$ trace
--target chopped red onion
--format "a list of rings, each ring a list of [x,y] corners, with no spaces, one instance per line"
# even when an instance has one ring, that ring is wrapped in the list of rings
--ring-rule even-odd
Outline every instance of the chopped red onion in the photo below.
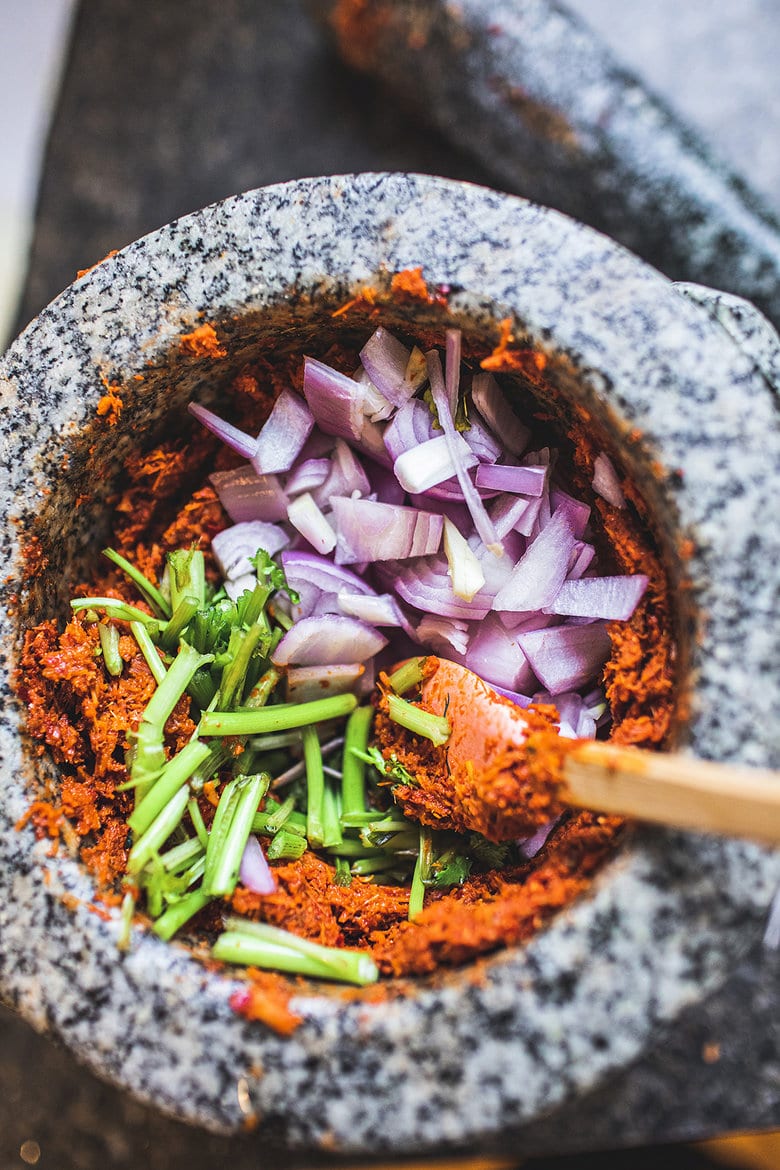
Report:
[[[491,686],[494,691],[513,702],[522,708],[526,708],[530,705],[532,701],[531,697],[509,689],[500,686],[491,682]]]
[[[272,655],[272,662],[278,666],[317,666],[341,664],[347,661],[365,662],[379,652],[387,643],[387,639],[374,628],[358,620],[333,614],[306,617],[295,623],[281,640]]]
[[[587,625],[561,626],[517,634],[517,640],[536,676],[552,696],[576,689],[589,681],[601,668],[609,653],[610,643],[605,623],[595,622]]]
[[[520,852],[526,860],[532,860],[540,851],[547,841],[558,822],[561,818],[557,818],[542,826],[532,835],[526,838],[518,839],[516,843]]]
[[[501,443],[487,426],[477,415],[469,419],[469,427],[463,432],[463,436],[468,445],[482,464],[492,465],[503,455],[503,448]]]
[[[475,485],[480,488],[486,488],[533,497],[541,496],[544,490],[548,470],[544,467],[500,464],[480,464],[476,472]]]
[[[629,620],[648,585],[648,576],[637,574],[628,576],[588,577],[564,581],[554,601],[548,606],[551,612],[562,615],[615,620]]]
[[[445,388],[450,414],[454,418],[457,412],[459,397],[461,370],[461,331],[456,329],[446,329],[445,334]]]
[[[525,535],[529,535],[536,521],[541,505],[541,498],[529,498],[525,496],[506,493],[500,496],[490,508],[490,515],[499,536],[504,539],[514,530]]]
[[[595,546],[581,541],[577,541],[574,546],[570,560],[570,566],[567,575],[567,580],[577,580],[581,578],[590,566],[595,557]]]
[[[327,478],[331,467],[331,462],[329,458],[311,458],[302,461],[292,470],[285,483],[285,489],[288,495],[295,495],[302,492],[311,491],[321,486]]]
[[[195,402],[190,401],[188,405],[189,412],[200,422],[230,448],[249,460],[254,455],[258,440],[240,429],[222,419],[209,409]]]
[[[353,375],[353,379],[364,387],[364,400],[363,407],[364,413],[370,420],[378,422],[387,420],[394,413],[395,405],[383,396],[371,380],[369,375],[361,364]]]
[[[398,410],[384,431],[384,443],[387,451],[393,461],[408,450],[435,437],[432,415],[425,402],[413,398]]]
[[[304,361],[303,393],[318,426],[327,433],[355,441],[360,439],[367,421],[363,408],[365,393],[363,387],[347,375],[338,372],[317,359],[306,357]]]
[[[372,382],[384,397],[399,408],[413,396],[425,380],[425,369],[410,367],[411,351],[384,327],[380,326],[370,338],[360,352],[361,361]]]
[[[304,400],[295,392],[285,388],[278,396],[270,414],[258,436],[255,453],[251,458],[252,467],[259,475],[288,472],[300,454],[314,426],[314,416]]]
[[[287,550],[281,553],[281,560],[288,582],[292,588],[299,591],[306,584],[324,593],[338,594],[342,589],[354,593],[371,594],[375,592],[367,582],[350,570],[336,565],[332,561],[313,553],[295,550]]]
[[[500,436],[506,450],[515,455],[521,455],[526,448],[530,437],[529,428],[522,423],[506,400],[494,377],[488,373],[475,374],[472,380],[471,394],[474,405],[480,414],[496,435]]]
[[[468,623],[462,620],[430,615],[424,617],[417,627],[417,635],[421,643],[443,657],[461,661],[468,648],[470,635]]]
[[[313,492],[313,498],[320,507],[328,506],[333,496],[351,496],[356,493],[366,497],[370,492],[370,482],[361,464],[348,444],[339,438],[336,442],[328,475],[323,484]]]
[[[427,510],[443,516],[449,518],[461,532],[468,531],[472,526],[470,513],[462,502],[455,500],[437,498],[429,491],[423,494],[409,493],[409,500],[411,504],[423,510]]]
[[[389,468],[370,461],[365,469],[368,475],[371,492],[379,502],[391,504],[403,504],[405,499],[405,492],[399,483],[393,471]],[[429,510],[436,511],[432,506]]]
[[[288,700],[299,702],[311,701],[330,695],[346,693],[355,690],[365,673],[365,666],[361,663],[340,664],[292,667],[286,671],[286,695]]]
[[[419,494],[452,477],[455,473],[448,439],[441,433],[436,437],[428,440],[403,452],[394,462],[394,472],[400,484],[407,492]],[[461,435],[457,434],[463,466],[471,467],[479,463],[477,458]]]
[[[477,675],[492,685],[497,685],[508,688],[515,692],[522,691],[533,686],[534,676],[526,657],[513,635],[508,632],[495,614],[490,614],[480,623],[471,639],[464,664]]]
[[[223,583],[226,595],[233,601],[237,601],[242,596],[244,592],[253,590],[257,583],[257,578],[255,572],[251,572],[232,579],[226,578]]]
[[[335,560],[338,565],[366,561],[373,562],[423,556],[436,552],[440,545],[443,525],[442,517],[433,513],[366,500],[337,497],[331,501],[337,529],[338,542],[336,548]]]
[[[415,609],[447,617],[477,620],[485,617],[490,610],[493,595],[483,595],[484,591],[476,595],[472,602],[467,602],[453,595],[451,583],[446,571],[446,561],[442,563],[438,558],[422,558],[411,562],[386,562],[375,566],[376,575],[396,592],[400,597]],[[431,567],[432,560],[437,566],[437,571]]]
[[[613,506],[620,509],[624,508],[626,503],[621,484],[614,467],[608,456],[603,452],[595,457],[594,461],[592,485],[595,492]]]
[[[278,526],[258,521],[250,521],[237,524],[212,537],[212,549],[223,576],[232,580],[253,572],[249,558],[255,556],[258,550],[264,550],[272,557],[289,543],[289,536]]]
[[[255,520],[271,522],[286,518],[289,500],[277,476],[271,475],[258,477],[248,463],[229,471],[211,473],[209,478],[227,514],[235,523]]]
[[[395,597],[388,593],[371,595],[353,593],[342,589],[337,599],[340,612],[348,616],[357,618],[371,625],[382,627],[395,627],[403,629],[414,638],[414,630]]]
[[[480,497],[469,477],[466,469],[459,460],[458,447],[455,437],[458,433],[455,428],[449,404],[448,392],[445,384],[438,352],[434,350],[426,354],[426,359],[432,396],[438,412],[439,422],[450,444],[450,454],[456,469],[457,479],[478,533],[483,542],[489,550],[499,556],[503,550],[503,546],[487,513]],[[454,331],[448,331],[448,345],[450,345],[450,334]]]
[[[251,834],[247,841],[241,861],[239,873],[240,882],[250,892],[261,896],[275,893],[277,888],[277,882],[269,866],[258,838]]]
[[[550,494],[550,505],[553,512],[564,510],[568,515],[574,536],[579,540],[583,538],[590,517],[591,507],[584,502],[578,500],[559,488],[553,488]]]
[[[288,521],[309,543],[318,553],[325,554],[332,551],[336,545],[336,533],[308,491],[295,498],[288,507]]]
[[[565,579],[575,539],[572,530],[568,513],[562,509],[555,513],[549,524],[531,544],[515,566],[510,579],[494,598],[493,609],[517,612],[537,611],[552,604]]]

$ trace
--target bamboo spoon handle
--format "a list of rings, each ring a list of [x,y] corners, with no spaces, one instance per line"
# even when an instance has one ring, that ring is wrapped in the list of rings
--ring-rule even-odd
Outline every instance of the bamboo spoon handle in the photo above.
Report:
[[[564,766],[564,790],[560,793],[566,803],[675,827],[749,838],[773,844],[780,844],[780,773],[707,761],[680,755],[655,753],[599,742],[581,742],[566,758]]]

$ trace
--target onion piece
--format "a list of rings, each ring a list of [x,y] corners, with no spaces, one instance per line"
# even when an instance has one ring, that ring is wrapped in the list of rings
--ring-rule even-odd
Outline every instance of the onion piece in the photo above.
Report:
[[[286,518],[289,500],[277,476],[257,476],[249,464],[245,464],[232,470],[212,473],[209,479],[230,519],[237,523],[255,520],[271,522]]]
[[[553,512],[563,509],[568,514],[575,538],[582,539],[586,530],[590,517],[591,509],[589,505],[582,501],[578,500],[559,488],[553,488],[550,494],[550,505]]]
[[[347,375],[338,372],[317,359],[306,357],[304,361],[303,393],[318,426],[327,433],[355,441],[360,439],[367,421],[363,409],[365,393],[363,387]]]
[[[337,497],[331,501],[336,522],[338,540],[335,556],[336,564],[395,560],[428,555],[437,551],[441,541],[443,518],[437,514],[360,499]]]
[[[370,595],[353,593],[343,590],[338,593],[338,604],[341,612],[347,616],[354,617],[374,626],[402,628],[406,623],[396,599],[389,593]]]
[[[555,513],[550,522],[530,545],[525,553],[516,564],[509,580],[497,594],[493,603],[493,609],[520,612],[537,611],[551,605],[558,593],[565,579],[575,539],[568,513],[562,509]]]
[[[364,395],[363,410],[365,415],[372,421],[384,421],[392,416],[396,408],[394,404],[381,394],[376,385],[372,382],[368,373],[361,364],[353,375],[353,379],[364,387]]]
[[[522,708],[526,708],[531,705],[532,700],[530,696],[500,686],[492,682],[490,686],[498,694],[503,696]]]
[[[500,436],[506,450],[515,455],[521,455],[526,448],[530,437],[530,430],[520,420],[507,401],[494,377],[488,373],[475,374],[472,380],[471,394],[474,405],[481,416],[492,429],[495,434]]]
[[[281,640],[271,656],[272,662],[278,666],[320,666],[341,664],[349,660],[363,662],[371,658],[387,645],[387,639],[374,628],[358,620],[333,614],[303,618],[294,624]]]
[[[321,486],[326,480],[330,471],[331,463],[329,458],[311,458],[302,461],[292,470],[285,483],[285,489],[288,495],[295,495],[302,492],[311,491]]]
[[[366,671],[365,666],[361,663],[340,664],[292,667],[286,671],[286,696],[289,701],[303,702],[313,700],[335,694],[343,694],[353,690],[357,687]]]
[[[417,627],[417,635],[421,643],[443,657],[452,658],[456,661],[461,661],[467,650],[470,638],[469,625],[466,621],[428,614],[424,617]]]
[[[313,492],[313,498],[320,507],[328,505],[334,496],[351,496],[355,493],[366,497],[370,491],[370,482],[362,466],[349,445],[339,437],[336,442],[332,456],[328,476],[322,485]]]
[[[456,468],[457,479],[478,534],[488,549],[499,556],[503,550],[503,546],[487,513],[480,497],[469,477],[466,468],[461,465],[458,456],[458,448],[455,438],[457,434],[449,406],[448,395],[441,369],[441,363],[438,352],[434,350],[426,354],[428,373],[433,401],[437,408],[440,424],[449,441],[451,457]]]
[[[444,516],[444,549],[448,564],[453,593],[468,602],[472,601],[474,597],[485,584],[485,574],[479,561],[460,531],[448,518]]]
[[[405,492],[399,483],[393,471],[387,467],[371,461],[365,469],[368,476],[371,492],[379,502],[393,504],[403,504],[405,499]],[[434,507],[429,510],[436,510]]]
[[[278,526],[258,521],[251,521],[237,524],[215,535],[212,539],[212,549],[223,577],[233,580],[253,572],[249,558],[254,557],[259,550],[264,550],[272,557],[289,543],[289,536]]]
[[[354,572],[336,565],[331,561],[316,554],[300,550],[285,550],[281,555],[281,563],[290,586],[298,591],[304,583],[308,583],[320,591],[337,594],[342,590],[348,590],[353,593],[374,594],[375,590],[365,581]]]
[[[384,327],[380,326],[369,339],[360,352],[361,361],[372,382],[382,395],[397,407],[401,406],[412,397],[425,381],[425,370],[410,364],[412,355],[409,349]]]
[[[481,419],[476,415],[469,419],[468,429],[462,433],[465,440],[478,459],[481,464],[494,465],[504,452],[503,445]]]
[[[526,860],[531,860],[537,855],[546,843],[557,824],[560,818],[556,818],[537,829],[535,833],[526,838],[518,839],[516,843],[519,850]]]
[[[471,603],[454,596],[451,583],[446,571],[446,561],[443,566],[438,558],[423,558],[415,561],[379,563],[375,567],[376,575],[401,598],[414,608],[423,612],[447,617],[477,620],[484,618],[490,611],[492,595],[477,594]],[[432,559],[436,563],[438,572],[431,568]]]
[[[251,459],[252,466],[259,475],[288,472],[300,454],[314,426],[314,416],[305,401],[295,392],[285,388],[278,396],[269,416],[258,435],[255,452]]]
[[[604,622],[596,622],[586,625],[559,626],[517,634],[517,640],[536,676],[552,696],[565,692],[575,690],[585,684],[599,672],[609,653],[610,643]]]
[[[408,450],[437,436],[434,432],[432,415],[425,402],[418,399],[412,399],[399,409],[384,431],[384,442],[386,449],[393,461]]]
[[[490,515],[496,531],[503,540],[509,533],[514,530],[526,535],[530,534],[536,521],[541,505],[541,498],[530,498],[525,496],[506,493],[501,495],[490,508]]]
[[[203,425],[234,451],[248,459],[254,455],[258,440],[240,429],[222,419],[209,409],[191,400],[188,404],[188,411]]]
[[[252,591],[255,587],[257,583],[257,576],[253,571],[233,579],[226,578],[223,583],[223,587],[227,596],[234,602],[247,591]]]
[[[403,451],[394,462],[394,474],[405,491],[416,494],[422,493],[455,475],[455,471],[448,439],[441,433],[436,437]],[[462,435],[457,435],[463,466],[472,467],[478,463],[478,458],[470,449]]]
[[[577,580],[584,576],[594,559],[596,551],[594,545],[580,541],[576,541],[574,547],[570,560],[570,566],[567,575],[567,580]]]
[[[648,584],[648,576],[641,574],[618,576],[590,577],[565,581],[555,599],[549,607],[550,612],[561,615],[626,621],[631,617]]]
[[[495,614],[490,614],[478,626],[470,641],[464,664],[482,679],[492,685],[496,684],[510,689],[514,692],[522,691],[533,686],[534,676],[527,659],[513,634],[508,632]]]
[[[277,882],[269,866],[261,845],[257,837],[250,833],[241,860],[239,874],[239,879],[242,885],[250,892],[260,896],[274,894],[277,888]]]
[[[331,552],[336,546],[336,533],[308,491],[295,498],[288,507],[288,521],[309,543],[320,554]]]
[[[608,456],[602,452],[597,455],[594,460],[592,485],[595,492],[613,506],[620,509],[625,508],[626,504],[625,498],[621,484],[614,467]]]
[[[546,483],[547,471],[546,467],[502,464],[481,464],[477,469],[475,481],[477,487],[490,489],[533,497],[538,497],[542,495]]]

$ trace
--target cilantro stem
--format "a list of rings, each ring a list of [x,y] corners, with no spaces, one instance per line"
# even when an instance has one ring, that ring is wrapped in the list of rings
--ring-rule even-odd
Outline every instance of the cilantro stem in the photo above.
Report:
[[[307,847],[307,842],[305,838],[283,827],[274,836],[267,848],[267,856],[269,860],[297,860],[305,851]]]
[[[342,763],[342,779],[341,783],[342,805],[342,816],[365,812],[365,762],[353,749],[366,753],[367,746],[374,712],[372,706],[358,707],[349,717],[346,725]]]
[[[422,736],[432,741],[436,746],[440,746],[447,742],[451,733],[451,727],[446,717],[436,715],[410,703],[394,693],[388,693],[387,697],[388,705],[388,713],[391,719],[414,734]]]
[[[239,646],[232,661],[223,672],[217,699],[218,706],[225,710],[233,706],[242,689],[252,655],[263,637],[268,634],[264,624],[256,621],[243,635]]]
[[[97,628],[104,661],[108,673],[114,677],[118,677],[122,674],[123,663],[119,650],[119,629],[113,624],[100,623]]]
[[[410,922],[420,915],[423,909],[426,884],[430,877],[432,858],[432,837],[431,830],[427,827],[420,824],[419,833],[419,846],[418,855],[413,874],[409,897],[408,916]]]
[[[187,810],[199,841],[204,849],[208,846],[208,832],[199,806],[195,798],[192,796],[188,802]]]
[[[295,728],[305,728],[315,723],[346,716],[357,707],[357,698],[351,694],[342,694],[298,704],[279,705],[253,710],[242,710],[233,712],[217,711],[204,713],[200,720],[199,734],[205,736],[260,735],[264,733],[288,730]]]
[[[398,870],[407,868],[404,860],[396,855],[384,853],[380,856],[367,856],[355,859],[352,863],[351,869],[353,874],[360,876],[368,876],[372,874]]]
[[[241,861],[252,827],[252,822],[259,804],[270,783],[270,776],[266,773],[258,773],[250,776],[240,776],[226,785],[222,793],[209,837],[202,890],[213,896],[228,896],[232,894],[237,884]]]
[[[157,587],[142,574],[135,566],[114,550],[110,548],[103,549],[103,555],[121,569],[136,586],[140,593],[159,617],[170,618],[171,612],[170,606]]]
[[[199,608],[198,599],[193,596],[184,596],[178,602],[169,620],[162,630],[160,636],[160,643],[163,649],[170,651],[176,649],[179,637]]]
[[[194,861],[203,855],[204,847],[196,836],[180,843],[160,855],[160,860],[166,870],[172,873],[183,870]]]
[[[343,841],[340,819],[340,793],[330,784],[325,781],[323,790],[322,809],[322,822],[323,834],[322,845],[327,848],[340,845]]]
[[[342,839],[342,841],[334,846],[326,847],[329,854],[339,857],[354,858],[382,857],[387,856],[386,852],[376,847],[366,846],[360,839]]]
[[[212,949],[213,956],[219,960],[287,971],[362,985],[376,982],[379,971],[369,953],[322,946],[275,927],[248,920],[229,918],[226,923],[227,931],[217,940]]]
[[[405,693],[422,682],[423,676],[423,667],[427,659],[423,656],[411,658],[392,673],[388,678],[391,688],[396,694],[401,695]]]
[[[207,905],[212,899],[200,889],[182,897],[179,901],[172,904],[165,911],[153,924],[152,928],[155,934],[166,942],[197,913]]]
[[[133,846],[128,856],[127,869],[128,874],[138,874],[159,850],[181,821],[188,802],[188,789],[184,785],[174,796]]]
[[[210,746],[197,740],[192,740],[165,764],[158,778],[138,804],[128,819],[128,825],[139,837],[146,831],[168,802],[190,778],[192,774],[210,753]]]
[[[87,609],[92,609],[104,612],[108,617],[131,623],[138,620],[149,632],[158,633],[161,625],[160,620],[127,603],[108,597],[88,597],[72,599],[70,603],[71,609],[75,612]]]
[[[244,705],[244,709],[258,709],[264,707],[282,675],[275,667],[269,667],[253,687],[246,699]]]
[[[171,600],[171,608],[174,613],[181,599],[186,596],[193,597],[197,600],[197,609],[205,609],[206,601],[205,559],[201,550],[192,548],[175,550],[168,553],[167,558],[169,573]]]
[[[155,680],[159,684],[165,679],[167,672],[166,668],[160,657],[154,643],[150,637],[145,626],[139,621],[132,621],[130,625],[131,631]]]
[[[315,727],[310,724],[303,728],[302,737],[307,787],[307,815],[306,836],[312,846],[322,846],[324,838],[323,807],[325,783],[324,778],[321,747]]]

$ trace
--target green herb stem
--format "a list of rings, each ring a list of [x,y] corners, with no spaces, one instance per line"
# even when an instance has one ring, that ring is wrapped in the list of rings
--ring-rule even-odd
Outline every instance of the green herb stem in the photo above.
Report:
[[[208,846],[208,831],[204,821],[203,816],[197,801],[193,796],[188,802],[187,810],[196,833],[198,840],[204,849]]]
[[[128,856],[127,871],[131,875],[140,873],[144,867],[161,848],[182,820],[188,801],[188,789],[185,785],[177,792],[150,826],[134,844]]]
[[[389,676],[388,680],[392,689],[396,694],[401,695],[405,693],[422,682],[423,676],[423,668],[426,661],[425,656],[411,658],[399,667]]]
[[[110,548],[103,549],[103,555],[121,569],[136,586],[140,593],[159,617],[169,618],[171,613],[170,606],[158,588],[141,573],[135,566],[114,550]]]
[[[104,661],[108,673],[114,677],[119,677],[123,669],[123,662],[119,650],[119,629],[113,624],[100,623],[97,628]]]
[[[186,596],[196,598],[198,610],[205,608],[206,600],[205,558],[201,551],[195,548],[174,550],[168,553],[167,558],[169,573],[171,600],[171,608],[174,613],[181,599]]]
[[[71,609],[75,612],[92,609],[105,613],[108,617],[130,623],[136,621],[142,624],[150,634],[157,634],[162,624],[160,620],[127,603],[108,597],[89,597],[73,599],[70,603]]]
[[[270,777],[266,772],[248,776],[240,776],[226,785],[220,798],[209,838],[203,882],[203,891],[213,896],[229,896],[235,889],[238,879],[241,861],[252,827],[252,822],[260,802],[270,783]]]
[[[307,842],[305,838],[291,831],[285,827],[277,832],[267,847],[267,856],[269,860],[297,860],[305,851],[307,847]]]
[[[420,915],[423,909],[426,884],[430,878],[432,859],[432,837],[430,828],[421,825],[419,831],[419,851],[413,874],[409,897],[408,916],[410,922]]]
[[[451,733],[451,728],[448,720],[443,716],[439,716],[424,710],[393,693],[388,693],[387,697],[388,705],[388,713],[391,719],[414,734],[427,738],[437,746],[441,746],[447,742]]]
[[[307,816],[306,835],[311,845],[317,847],[323,845],[325,831],[323,821],[323,807],[325,784],[322,763],[321,745],[314,726],[309,725],[303,728],[302,737],[307,787]]]
[[[251,690],[244,703],[244,709],[259,709],[265,706],[267,702],[281,678],[281,674],[275,667],[270,667],[263,674]]]
[[[153,924],[152,928],[155,934],[164,941],[168,941],[197,913],[212,901],[211,897],[199,889],[183,897],[178,901],[170,905],[167,909]]]
[[[226,922],[227,932],[218,939],[212,951],[214,957],[226,961],[277,969],[363,985],[375,982],[378,977],[378,970],[372,958],[365,952],[322,946],[267,924],[231,917]],[[306,961],[311,965],[300,966],[292,965],[295,958]],[[291,965],[276,966],[279,959]],[[270,963],[263,961],[266,956],[272,959]]]
[[[199,606],[198,598],[186,594],[178,601],[169,620],[160,632],[160,644],[164,650],[172,651],[176,648],[180,636],[198,610]]]
[[[131,631],[152,674],[158,684],[162,683],[166,676],[167,670],[145,626],[140,622],[133,620],[130,624]]]
[[[316,723],[349,715],[357,705],[357,698],[349,693],[298,704],[280,704],[256,710],[242,710],[233,712],[217,711],[204,713],[200,720],[199,735],[206,736],[259,735],[298,728],[305,729]]]
[[[248,630],[244,632],[232,662],[227,666],[223,673],[218,694],[217,704],[223,711],[232,707],[242,691],[251,658],[262,639],[267,636],[267,631],[263,623],[255,622]]]
[[[346,726],[342,762],[341,792],[342,796],[342,816],[362,813],[366,810],[365,795],[365,760],[356,752],[366,752],[374,712],[372,706],[363,706],[354,710],[349,717]]]
[[[192,740],[165,764],[158,778],[138,804],[128,819],[128,825],[136,835],[141,836],[149,827],[166,805],[187,782],[195,770],[210,753],[209,746],[197,740]]]

